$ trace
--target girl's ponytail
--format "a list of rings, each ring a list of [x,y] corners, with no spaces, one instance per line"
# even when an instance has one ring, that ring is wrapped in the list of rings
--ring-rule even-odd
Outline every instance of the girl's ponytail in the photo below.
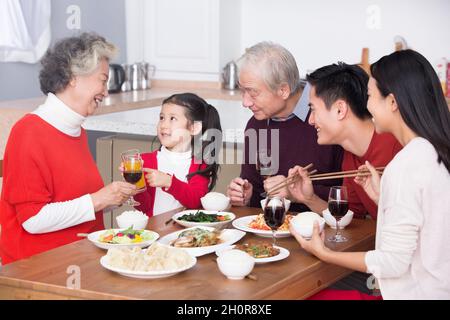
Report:
[[[206,173],[210,178],[209,192],[213,189],[217,181],[218,172],[220,167],[219,162],[219,156],[222,145],[222,131],[220,121],[220,117],[216,108],[212,105],[205,103],[205,117],[202,123],[202,139],[201,143],[202,147],[202,153],[201,160],[208,166],[205,168],[193,174],[201,174]]]

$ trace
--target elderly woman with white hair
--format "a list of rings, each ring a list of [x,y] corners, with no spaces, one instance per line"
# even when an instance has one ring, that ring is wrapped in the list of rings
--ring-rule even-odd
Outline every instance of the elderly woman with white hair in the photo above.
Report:
[[[0,252],[3,265],[77,240],[77,233],[86,233],[103,229],[103,219],[102,210],[110,206],[120,205],[136,192],[136,186],[123,182],[113,182],[105,187],[88,147],[87,135],[81,125],[87,116],[93,114],[97,107],[108,94],[106,87],[110,62],[117,50],[115,46],[96,34],[84,33],[79,36],[67,38],[57,42],[53,48],[48,50],[41,62],[42,66],[39,77],[42,92],[47,96],[46,101],[33,112],[26,115],[15,124],[9,137],[4,156],[4,175],[0,208],[0,221],[2,228],[0,243]]]

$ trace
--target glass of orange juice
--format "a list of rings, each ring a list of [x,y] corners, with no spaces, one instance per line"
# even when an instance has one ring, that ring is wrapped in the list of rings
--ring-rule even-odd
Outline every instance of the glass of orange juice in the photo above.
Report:
[[[133,150],[128,150],[122,153],[121,156],[123,172],[123,176],[125,180],[129,183],[135,184],[138,189],[138,192],[142,192],[146,190],[145,180],[143,173],[143,161],[141,157],[138,149],[131,149]],[[132,196],[124,203],[131,206],[137,206],[141,204],[134,200]]]

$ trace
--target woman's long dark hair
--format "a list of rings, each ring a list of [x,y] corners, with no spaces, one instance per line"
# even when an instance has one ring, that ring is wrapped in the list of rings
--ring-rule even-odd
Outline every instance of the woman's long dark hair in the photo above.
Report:
[[[407,126],[419,136],[424,138],[430,142],[434,147],[438,154],[438,163],[443,162],[450,174],[450,111],[444,96],[442,88],[436,73],[430,63],[420,54],[412,50],[399,51],[383,57],[371,66],[371,72],[377,83],[377,86],[383,96],[387,97],[391,92],[394,96],[398,105],[400,113]]]
[[[222,132],[219,115],[216,108],[208,103],[203,99],[195,94],[191,93],[184,93],[180,94],[174,94],[163,101],[163,105],[169,103],[177,105],[185,108],[185,114],[187,119],[193,124],[201,121],[202,127],[201,133],[195,136],[191,143],[192,150],[194,158],[200,160],[206,164],[206,168],[197,171],[187,175],[188,179],[197,174],[204,176],[210,179],[208,190],[211,191],[215,186],[217,179],[218,171],[220,167],[218,162],[219,158],[219,153],[222,146]]]

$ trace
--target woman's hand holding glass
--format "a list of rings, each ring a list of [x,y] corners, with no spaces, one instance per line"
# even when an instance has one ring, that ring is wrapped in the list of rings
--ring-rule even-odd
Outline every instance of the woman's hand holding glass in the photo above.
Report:
[[[94,211],[97,212],[111,206],[119,206],[123,204],[128,199],[133,196],[137,193],[137,188],[135,185],[125,182],[120,181],[116,181],[109,184],[91,195],[94,207]]]
[[[366,161],[365,165],[360,166],[357,170],[369,170],[371,174],[370,176],[358,176],[353,180],[361,186],[370,198],[377,204],[379,200],[380,194],[380,183],[381,179],[376,169],[367,161]]]

